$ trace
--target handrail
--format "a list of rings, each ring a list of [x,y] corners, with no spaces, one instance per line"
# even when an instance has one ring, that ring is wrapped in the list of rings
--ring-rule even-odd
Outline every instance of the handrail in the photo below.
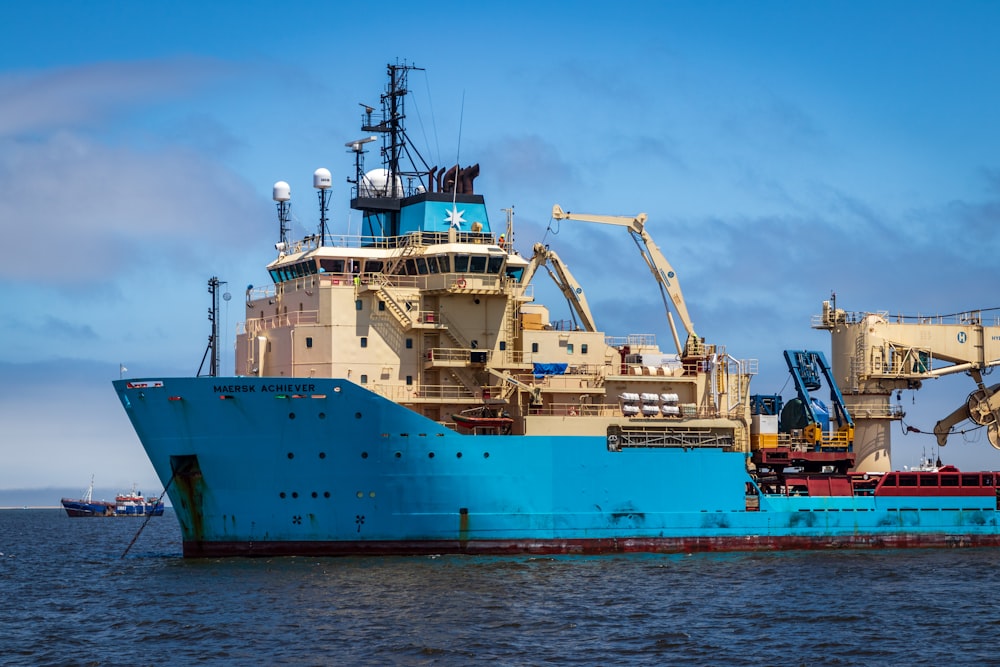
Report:
[[[296,311],[274,315],[266,316],[262,318],[252,318],[242,323],[244,332],[250,335],[254,335],[261,332],[284,326],[291,326],[301,324],[315,324],[319,322],[319,310],[311,310],[309,311]]]

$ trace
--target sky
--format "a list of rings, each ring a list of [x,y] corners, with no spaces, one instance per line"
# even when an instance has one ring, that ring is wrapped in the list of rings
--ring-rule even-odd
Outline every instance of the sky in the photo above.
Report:
[[[311,173],[324,166],[334,174],[329,228],[335,233],[357,232],[359,215],[347,206],[354,160],[343,144],[360,137],[361,103],[377,105],[388,63],[412,63],[407,129],[430,164],[481,164],[477,185],[496,226],[515,207],[514,248],[527,255],[538,239],[551,244],[584,287],[599,326],[610,334],[655,333],[664,348],[671,345],[660,295],[628,234],[617,228],[550,219],[553,203],[571,211],[611,215],[649,214],[647,229],[675,268],[697,332],[736,358],[759,360],[753,392],[791,394],[782,349],[829,349],[829,335],[809,326],[833,291],[845,310],[931,315],[1000,307],[996,284],[1000,240],[1000,4],[993,2],[545,2],[465,3],[81,2],[43,1],[0,4],[0,184],[0,227],[6,252],[0,274],[9,302],[0,320],[0,506],[65,489],[83,491],[94,474],[98,497],[138,484],[147,493],[162,490],[110,384],[119,377],[184,377],[197,373],[209,337],[207,280],[217,275],[234,297],[221,310],[222,374],[233,370],[233,344],[246,285],[265,285],[279,231],[271,187],[280,179],[292,186],[292,239],[316,232],[319,213]],[[905,424],[927,432],[976,388],[969,377],[957,374],[904,394]],[[955,438],[939,455],[962,468],[1000,469],[1000,454],[979,433]],[[893,462],[897,468],[938,453],[932,436],[893,430]],[[569,317],[568,307],[541,274],[535,291],[557,318]]]

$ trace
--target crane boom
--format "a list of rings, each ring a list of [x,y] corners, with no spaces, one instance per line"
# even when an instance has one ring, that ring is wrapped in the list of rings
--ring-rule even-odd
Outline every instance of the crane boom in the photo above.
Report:
[[[840,390],[835,381],[831,368],[822,352],[810,350],[784,350],[784,357],[795,384],[796,390],[808,423],[804,430],[807,441],[818,445],[822,443],[824,433],[814,409],[810,392],[821,388],[820,375],[821,373],[829,389],[834,417],[838,426],[838,434],[842,436],[842,441],[849,446],[853,444],[854,432],[854,422],[846,406]]]
[[[590,332],[597,331],[596,324],[586,299],[583,289],[571,274],[568,268],[555,251],[551,250],[541,243],[536,243],[533,248],[533,255],[522,279],[522,284],[527,284],[534,275],[539,267],[545,266],[550,276],[559,288],[580,320],[581,325],[584,330]]]
[[[696,334],[674,269],[644,227],[648,217],[644,212],[632,217],[573,213],[564,211],[559,205],[553,205],[552,217],[557,220],[574,220],[627,227],[643,258],[660,288],[666,310],[669,326],[679,353],[684,357],[696,357],[705,355],[703,340]],[[687,339],[682,349],[667,299],[668,297],[687,334]]]

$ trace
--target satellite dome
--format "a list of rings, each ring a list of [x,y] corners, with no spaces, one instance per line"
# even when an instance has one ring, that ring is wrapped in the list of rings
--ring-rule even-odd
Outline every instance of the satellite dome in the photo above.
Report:
[[[395,192],[390,191],[390,186],[391,178],[388,170],[383,168],[378,168],[369,171],[365,174],[359,189],[360,195],[364,197],[385,197],[395,195],[401,197],[403,193],[401,180],[397,175],[394,179],[395,183]]]
[[[314,173],[313,178],[314,188],[319,189],[329,189],[332,185],[332,180],[330,171],[325,168],[319,168]]]
[[[277,181],[273,187],[273,200],[279,202],[290,201],[290,187],[288,183],[283,181]]]

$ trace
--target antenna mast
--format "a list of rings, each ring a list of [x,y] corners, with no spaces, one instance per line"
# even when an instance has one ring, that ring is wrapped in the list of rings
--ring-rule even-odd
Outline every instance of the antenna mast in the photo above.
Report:
[[[208,282],[208,288],[212,301],[212,305],[208,312],[208,318],[211,324],[211,332],[208,339],[208,345],[202,359],[197,375],[201,377],[206,358],[210,356],[209,370],[208,375],[216,378],[219,374],[218,337],[219,305],[219,286],[228,284],[213,276]],[[228,302],[231,297],[230,292],[226,292],[221,297]]]
[[[277,204],[279,219],[279,234],[280,232],[279,244],[275,246],[279,251],[283,251],[287,246],[287,238],[289,230],[290,200],[290,187],[288,183],[283,181],[277,181],[273,187],[273,199]]]
[[[318,191],[320,211],[320,224],[318,246],[324,246],[327,230],[327,219],[326,215],[329,205],[330,189],[332,185],[332,179],[330,171],[324,168],[319,168],[314,173],[314,186]]]

